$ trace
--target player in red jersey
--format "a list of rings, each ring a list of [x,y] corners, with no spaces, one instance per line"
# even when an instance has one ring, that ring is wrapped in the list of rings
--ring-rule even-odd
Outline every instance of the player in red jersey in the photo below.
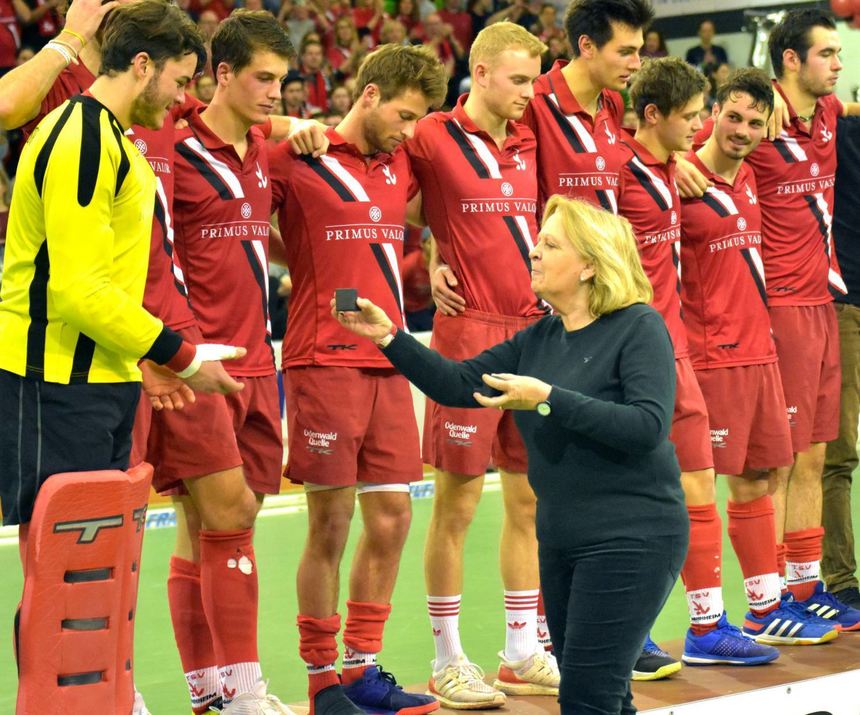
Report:
[[[643,44],[643,31],[653,20],[653,9],[647,0],[573,0],[567,8],[564,23],[573,58],[570,62],[558,60],[548,72],[540,77],[535,86],[535,97],[526,110],[523,120],[534,132],[538,143],[539,217],[548,198],[554,194],[584,198],[617,214],[618,179],[624,155],[618,139],[625,105],[619,91],[625,89],[631,77],[641,66],[639,51]]]
[[[771,334],[761,250],[761,213],[754,176],[744,159],[766,136],[768,118],[773,109],[773,92],[767,76],[758,69],[746,69],[735,72],[719,90],[714,116],[715,130],[703,148],[688,157],[712,184],[701,197],[682,201],[681,265],[683,318],[689,340],[691,360],[707,406],[715,471],[725,476],[729,487],[728,530],[741,567],[749,610],[744,628],[765,643],[803,644],[826,642],[837,635],[832,625],[814,622],[781,603],[777,565],[773,502],[768,492],[770,474],[793,459],[775,345]],[[779,651],[753,643],[729,622],[723,608],[720,570],[716,570],[687,594],[691,607],[691,625],[686,637],[683,661],[693,665],[718,664],[754,665],[775,660]],[[712,536],[721,552],[722,526],[716,515]]]
[[[455,708],[501,707],[506,693],[557,695],[559,676],[555,658],[538,643],[536,619],[539,590],[535,528],[535,496],[527,481],[525,447],[509,413],[448,408],[426,401],[423,447],[424,461],[436,467],[434,506],[425,548],[425,570],[430,618],[436,650],[430,689],[445,706]],[[451,315],[442,301],[433,326],[432,346],[449,357],[466,358],[506,338],[546,313],[531,288],[529,254],[538,236],[535,215],[537,194],[536,145],[532,132],[518,121],[533,95],[532,84],[539,72],[543,43],[517,24],[499,23],[481,30],[470,51],[471,91],[449,112],[431,114],[419,123],[414,137],[405,144],[422,191],[410,207],[432,231],[443,266],[432,267],[438,278],[456,284],[456,294],[464,301],[465,313]],[[500,553],[506,612],[506,638],[499,675],[492,689],[483,682],[483,672],[469,661],[460,643],[458,621],[463,579],[463,551],[466,534],[481,495],[484,474],[490,461],[500,469],[505,506]]]
[[[675,179],[675,152],[689,150],[694,132],[702,127],[699,115],[703,105],[704,76],[678,58],[664,58],[647,62],[636,76],[631,86],[631,99],[640,121],[635,138],[625,137],[626,157],[621,170],[619,212],[631,222],[639,244],[641,261],[654,290],[653,305],[664,318],[675,350],[677,383],[675,413],[670,437],[676,448],[691,524],[689,553],[682,573],[688,592],[696,593],[701,590],[699,582],[712,572],[714,560],[720,558],[715,535],[719,525],[715,508],[714,472],[706,407],[690,361],[686,333],[681,320],[679,252],[681,206]],[[667,658],[648,638],[640,661],[634,671],[634,679],[656,679],[678,671],[680,664]]]
[[[301,655],[308,667],[311,713],[358,713],[360,707],[419,715],[439,707],[431,696],[406,694],[376,664],[402,549],[410,522],[409,482],[421,479],[421,467],[409,385],[372,344],[360,343],[330,315],[329,300],[336,289],[356,289],[402,320],[403,304],[400,272],[407,201],[417,190],[402,142],[413,135],[417,121],[446,94],[445,68],[427,47],[385,45],[365,58],[357,74],[356,103],[338,126],[329,130],[329,154],[319,159],[296,156],[285,147],[275,148],[270,157],[273,206],[277,212],[293,283],[289,324],[283,348],[290,443],[288,477],[305,485],[308,504],[308,534],[297,577]],[[342,683],[335,670],[340,617],[337,613],[339,568],[358,494],[364,525],[351,568]]]
[[[775,501],[781,575],[785,571],[789,591],[813,613],[831,618],[841,630],[860,629],[860,611],[847,607],[825,592],[819,574],[823,535],[821,478],[827,442],[838,435],[840,379],[838,328],[830,290],[845,292],[832,247],[833,182],[836,165],[836,119],[843,114],[860,114],[860,103],[842,104],[833,94],[841,67],[839,37],[833,19],[822,10],[792,10],[772,32],[768,46],[776,78],[774,89],[789,107],[790,125],[773,141],[760,144],[747,160],[755,174],[762,213],[762,249],[770,313],[795,453],[794,466],[780,471]]]
[[[172,559],[168,593],[174,629],[195,712],[201,713],[216,702],[212,689],[219,679],[222,713],[290,713],[276,697],[266,693],[257,652],[257,571],[252,540],[254,520],[265,493],[278,493],[283,453],[276,377],[268,313],[268,263],[271,204],[265,134],[258,126],[265,123],[280,93],[280,85],[295,54],[286,32],[268,12],[238,10],[220,24],[211,41],[211,57],[217,85],[211,104],[190,114],[187,128],[177,131],[175,150],[176,190],[175,195],[176,241],[197,323],[204,336],[217,343],[230,336],[247,347],[247,355],[229,368],[230,374],[242,381],[246,389],[213,407],[228,418],[229,435],[212,434],[201,442],[200,430],[206,424],[222,424],[192,405],[176,415],[169,429],[150,432],[148,452],[156,451],[161,459],[156,482],[161,491],[183,480],[189,496],[179,497],[192,557],[177,552]],[[227,467],[214,471],[211,465],[222,463]]]

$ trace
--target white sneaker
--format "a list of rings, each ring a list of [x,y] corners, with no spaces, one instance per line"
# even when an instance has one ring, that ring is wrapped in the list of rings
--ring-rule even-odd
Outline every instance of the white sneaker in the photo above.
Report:
[[[263,681],[258,681],[253,691],[244,693],[238,696],[221,710],[221,715],[296,715],[293,711],[280,701],[275,695],[267,693],[267,683]]]
[[[151,715],[150,711],[147,708],[140,692],[139,692],[135,686],[135,694],[132,715]]]
[[[498,653],[501,661],[497,677],[493,684],[495,688],[507,694],[514,695],[548,695],[557,696],[560,679],[560,674],[555,656],[541,648],[532,655],[520,661],[510,661],[505,658],[504,651]]]
[[[442,705],[448,708],[468,710],[477,709],[489,709],[504,706],[506,702],[505,694],[483,682],[484,673],[480,667],[464,659],[448,665],[438,672],[434,672],[429,681],[427,693],[436,697]]]

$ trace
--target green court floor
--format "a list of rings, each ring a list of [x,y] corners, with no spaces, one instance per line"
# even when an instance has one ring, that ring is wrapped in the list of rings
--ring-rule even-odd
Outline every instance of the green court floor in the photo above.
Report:
[[[265,676],[270,679],[270,690],[288,703],[303,700],[305,685],[304,667],[297,655],[296,603],[294,577],[303,542],[305,514],[300,512],[267,516],[259,520],[255,545],[260,576],[260,654]],[[136,681],[154,715],[188,715],[187,694],[169,620],[166,596],[167,565],[174,537],[173,528],[148,529],[145,540],[136,636]],[[486,492],[469,536],[466,558],[466,576],[461,621],[463,643],[470,658],[489,671],[497,666],[496,652],[503,646],[503,601],[496,556],[502,508],[499,492]],[[380,663],[403,683],[418,683],[427,678],[433,651],[425,605],[421,553],[431,505],[430,499],[415,499],[412,532],[406,546]],[[0,546],[0,617],[8,635],[21,588],[21,576],[16,545]],[[724,539],[724,600],[730,617],[739,624],[745,611],[740,572],[727,535]],[[652,634],[657,641],[681,638],[686,627],[686,607],[682,589],[677,585]],[[10,636],[0,651],[0,715],[11,715],[14,711],[16,676]],[[854,521],[860,525],[860,499],[854,490]],[[721,489],[720,504],[725,504],[725,491]],[[350,554],[357,529],[354,525]]]

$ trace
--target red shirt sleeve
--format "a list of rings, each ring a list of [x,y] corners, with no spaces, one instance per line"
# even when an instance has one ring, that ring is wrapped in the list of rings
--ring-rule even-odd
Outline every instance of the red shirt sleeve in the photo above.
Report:
[[[271,213],[279,212],[285,202],[289,183],[295,158],[290,147],[286,142],[273,145],[267,142],[266,149],[269,165],[269,178],[272,191]]]

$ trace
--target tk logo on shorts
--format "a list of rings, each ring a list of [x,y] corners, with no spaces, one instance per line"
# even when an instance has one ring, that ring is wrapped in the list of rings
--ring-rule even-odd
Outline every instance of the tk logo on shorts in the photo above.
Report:
[[[381,220],[382,216],[382,212],[380,208],[376,206],[372,206],[369,211],[369,216],[372,221],[377,222]]]
[[[513,189],[512,185],[508,182],[503,182],[501,186],[501,193],[505,196],[510,197],[513,193]]]
[[[134,145],[141,154],[146,155],[148,148],[146,142],[142,139],[135,139]]]
[[[595,162],[596,168],[600,171],[604,171],[606,164],[605,159],[601,156],[597,155]]]
[[[747,223],[744,217],[739,217],[737,220],[737,226],[738,230],[743,231],[747,228]]]
[[[250,203],[244,202],[241,207],[241,214],[242,218],[247,219],[251,217],[252,213],[252,209]]]
[[[810,166],[810,173],[812,177],[816,177],[818,176],[820,172],[820,168],[818,164],[819,163],[813,162]]]

